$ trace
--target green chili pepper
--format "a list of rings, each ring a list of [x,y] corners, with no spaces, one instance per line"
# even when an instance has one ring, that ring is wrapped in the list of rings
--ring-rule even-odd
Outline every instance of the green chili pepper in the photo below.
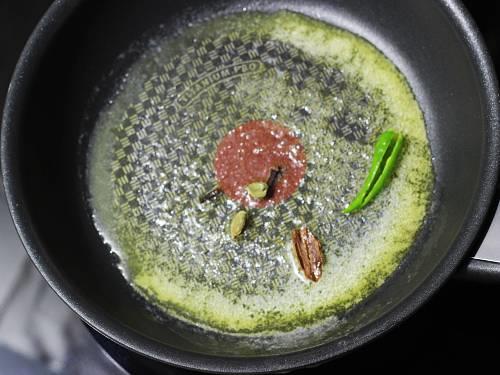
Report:
[[[399,134],[396,137],[395,143],[389,156],[379,177],[374,185],[368,194],[365,198],[363,202],[363,206],[367,204],[374,199],[376,195],[380,192],[389,178],[396,165],[398,157],[403,145],[403,136]]]
[[[403,136],[392,131],[385,131],[377,140],[371,167],[362,187],[355,198],[347,208],[343,210],[343,213],[348,213],[356,211],[367,205],[380,192],[387,181],[396,164],[397,159],[403,144]]]

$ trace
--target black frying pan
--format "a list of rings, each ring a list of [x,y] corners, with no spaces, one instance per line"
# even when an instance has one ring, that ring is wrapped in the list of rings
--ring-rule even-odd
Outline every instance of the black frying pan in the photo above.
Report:
[[[463,7],[456,1],[355,0],[227,2],[149,0],[145,1],[60,1],[55,2],[32,35],[17,66],[7,98],[3,122],[1,144],[3,176],[10,209],[24,244],[35,264],[52,287],[81,318],[99,332],[127,348],[161,362],[206,371],[251,373],[287,370],[316,364],[343,354],[382,334],[414,312],[448,277],[467,253],[486,217],[497,179],[499,156],[499,111],[496,79],[481,38]],[[404,262],[386,283],[361,305],[350,311],[346,324],[319,342],[313,338],[294,343],[285,349],[256,352],[244,351],[228,354],[228,347],[235,344],[227,338],[209,341],[203,332],[186,327],[175,328],[168,319],[160,319],[133,294],[114,265],[113,260],[94,228],[86,202],[85,159],[89,136],[98,113],[111,93],[105,90],[96,95],[94,88],[119,76],[141,52],[140,46],[118,65],[115,58],[160,23],[177,27],[190,20],[188,16],[244,6],[268,11],[287,8],[323,19],[361,35],[382,50],[406,75],[424,112],[434,160],[436,182],[434,219]]]

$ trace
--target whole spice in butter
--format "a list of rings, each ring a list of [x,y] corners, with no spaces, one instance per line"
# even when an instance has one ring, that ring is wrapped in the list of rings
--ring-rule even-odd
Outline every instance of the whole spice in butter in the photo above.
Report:
[[[268,187],[267,183],[263,182],[255,182],[250,184],[246,186],[246,188],[249,195],[254,199],[262,199],[266,197],[267,195]]]
[[[302,269],[306,278],[312,281],[317,282],[320,278],[322,274],[322,266],[324,262],[324,257],[320,243],[306,227],[292,230],[292,244],[300,263]]]
[[[242,233],[245,227],[247,218],[247,212],[243,210],[239,211],[232,217],[230,225],[230,233],[232,238],[235,239]]]

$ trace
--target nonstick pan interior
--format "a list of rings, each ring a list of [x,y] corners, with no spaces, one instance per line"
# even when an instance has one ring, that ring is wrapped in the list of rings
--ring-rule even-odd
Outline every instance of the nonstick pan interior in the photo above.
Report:
[[[301,366],[324,360],[353,348],[391,327],[411,312],[444,281],[468,250],[488,207],[496,177],[498,133],[495,80],[484,55],[477,53],[482,45],[463,17],[462,9],[453,2],[376,1],[244,2],[200,2],[130,1],[125,3],[113,0],[105,2],[57,2],[45,19],[45,27],[39,28],[25,54],[8,102],[2,138],[2,158],[7,193],[15,219],[26,246],[36,264],[52,286],[75,311],[94,328],[131,349],[170,363],[207,370],[256,372]],[[387,55],[406,76],[424,112],[431,146],[436,177],[432,219],[421,233],[409,255],[391,278],[373,295],[346,315],[344,324],[334,330],[276,347],[255,347],[240,339],[227,336],[208,336],[205,332],[162,318],[133,293],[115,266],[113,258],[95,230],[89,211],[85,178],[86,150],[97,115],[112,94],[117,80],[144,50],[144,33],[153,32],[161,23],[173,32],[187,23],[214,12],[239,10],[243,8],[260,10],[291,9],[347,29],[369,40]]]

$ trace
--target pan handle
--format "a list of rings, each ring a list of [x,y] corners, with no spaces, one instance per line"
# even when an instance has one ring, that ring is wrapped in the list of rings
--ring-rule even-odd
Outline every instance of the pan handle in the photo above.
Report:
[[[492,261],[473,258],[469,258],[466,262],[462,267],[460,267],[454,278],[456,280],[469,282],[490,283],[496,283],[500,284],[500,262],[496,262]],[[498,248],[499,253],[500,252],[500,248]]]
[[[500,190],[500,182],[496,190],[496,195],[492,205],[484,228],[478,236],[475,248],[477,249],[473,256],[464,262],[456,274],[456,279],[464,281],[468,281],[488,283],[500,283]]]

